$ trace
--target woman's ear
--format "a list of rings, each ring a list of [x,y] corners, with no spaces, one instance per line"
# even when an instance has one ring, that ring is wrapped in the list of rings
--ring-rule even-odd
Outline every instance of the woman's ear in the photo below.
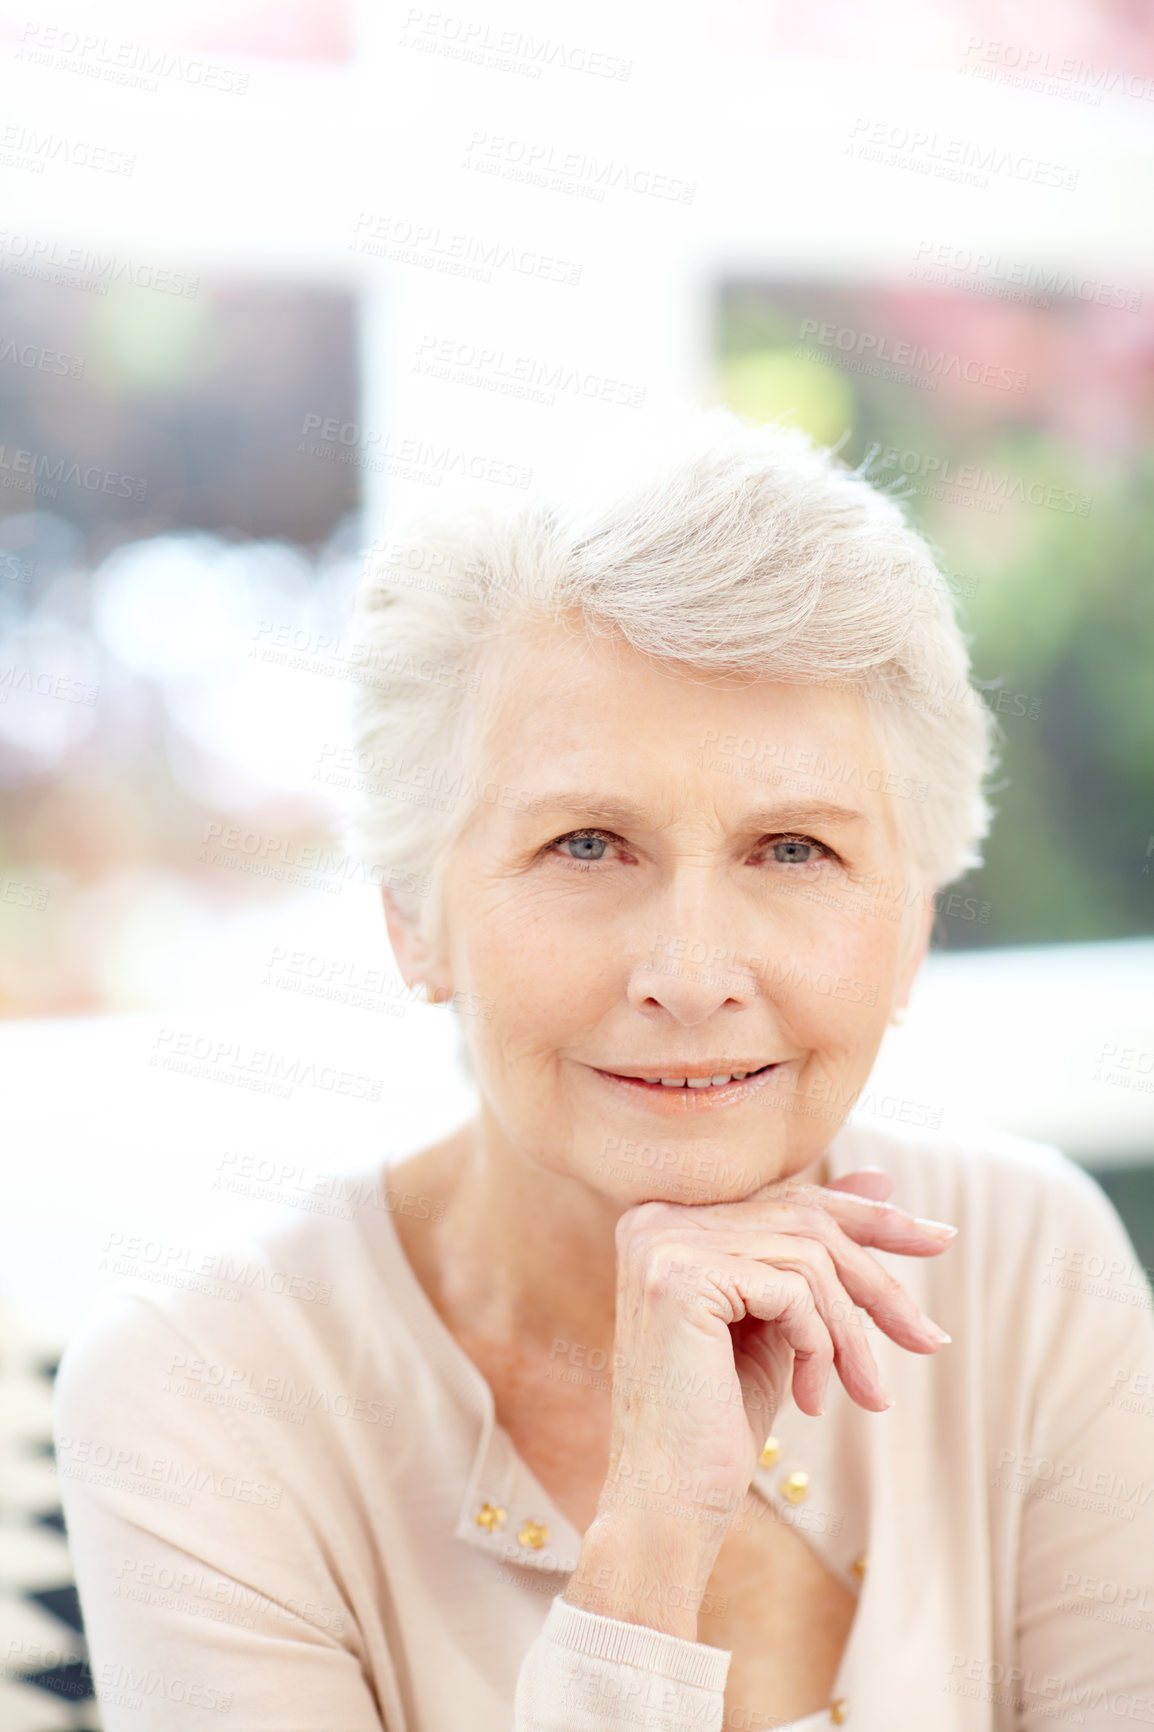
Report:
[[[426,987],[428,1003],[441,1002],[453,996],[453,989],[447,966],[439,951],[431,946],[421,929],[419,917],[399,907],[391,889],[386,886],[382,888],[382,898],[390,943],[403,979],[410,990],[422,984]]]

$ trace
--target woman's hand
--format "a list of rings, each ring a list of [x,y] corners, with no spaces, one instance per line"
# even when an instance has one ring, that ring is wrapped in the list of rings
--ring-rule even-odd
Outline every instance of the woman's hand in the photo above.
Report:
[[[892,1405],[868,1344],[861,1312],[900,1346],[917,1353],[933,1353],[946,1338],[864,1246],[915,1256],[934,1256],[952,1242],[954,1229],[917,1219],[885,1201],[893,1181],[879,1169],[861,1169],[825,1186],[777,1180],[737,1203],[703,1206],[651,1201],[627,1209],[616,1226],[618,1272],[610,1465],[599,1505],[565,1598],[628,1620],[631,1598],[610,1593],[614,1611],[594,1592],[593,1571],[610,1559],[633,1568],[676,1570],[688,1593],[685,1614],[660,1626],[695,1640],[696,1610],[726,1531],[744,1498],[777,1411],[789,1388],[801,1412],[820,1415],[830,1374],[835,1370],[851,1399],[873,1412]],[[652,1622],[651,1608],[631,1621]]]

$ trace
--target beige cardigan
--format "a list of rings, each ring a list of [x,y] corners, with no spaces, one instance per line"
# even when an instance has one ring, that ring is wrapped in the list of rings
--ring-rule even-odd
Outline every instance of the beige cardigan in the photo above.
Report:
[[[441,1321],[403,1254],[389,1210],[427,1206],[384,1190],[388,1174],[364,1168],[293,1221],[142,1295],[111,1295],[69,1343],[57,1381],[57,1451],[63,1499],[105,1732],[163,1732],[230,1725],[240,1732],[587,1732],[738,1732],[722,1708],[729,1653],[574,1609],[559,1599],[582,1539],[495,1424],[491,1389]],[[925,1261],[875,1252],[954,1340],[930,1359],[870,1338],[897,1405],[881,1416],[856,1407],[833,1376],[825,1416],[812,1419],[788,1404],[775,1429],[782,1451],[754,1484],[860,1598],[829,1711],[795,1722],[797,1732],[845,1723],[861,1732],[990,1732],[1154,1724],[1154,1322],[1143,1271],[1109,1201],[1082,1171],[1055,1150],[986,1132],[960,1142],[929,1133],[843,1126],[828,1149],[832,1177],[868,1162],[893,1173],[895,1203],[960,1227],[949,1251]]]

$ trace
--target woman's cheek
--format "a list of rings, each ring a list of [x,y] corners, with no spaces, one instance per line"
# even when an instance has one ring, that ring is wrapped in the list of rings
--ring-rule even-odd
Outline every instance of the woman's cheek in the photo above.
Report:
[[[835,1007],[841,1007],[845,1015],[838,1014],[838,1022],[852,1020],[856,1010],[864,1023],[871,1023],[870,1008],[888,1005],[897,958],[896,927],[877,930],[879,923],[871,922],[868,927],[840,923],[813,930],[792,945],[786,969],[777,964],[770,970],[770,982],[775,973],[793,984],[820,1015],[827,1015]]]

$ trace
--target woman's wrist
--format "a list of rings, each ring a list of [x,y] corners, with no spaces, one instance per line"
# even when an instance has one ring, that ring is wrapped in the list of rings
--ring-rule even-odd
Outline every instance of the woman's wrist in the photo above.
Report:
[[[721,1541],[715,1530],[705,1535],[691,1533],[683,1522],[654,1520],[650,1514],[643,1521],[629,1514],[598,1515],[584,1535],[578,1563],[561,1597],[569,1603],[596,1614],[643,1625],[691,1642],[698,1640],[698,1614]]]

